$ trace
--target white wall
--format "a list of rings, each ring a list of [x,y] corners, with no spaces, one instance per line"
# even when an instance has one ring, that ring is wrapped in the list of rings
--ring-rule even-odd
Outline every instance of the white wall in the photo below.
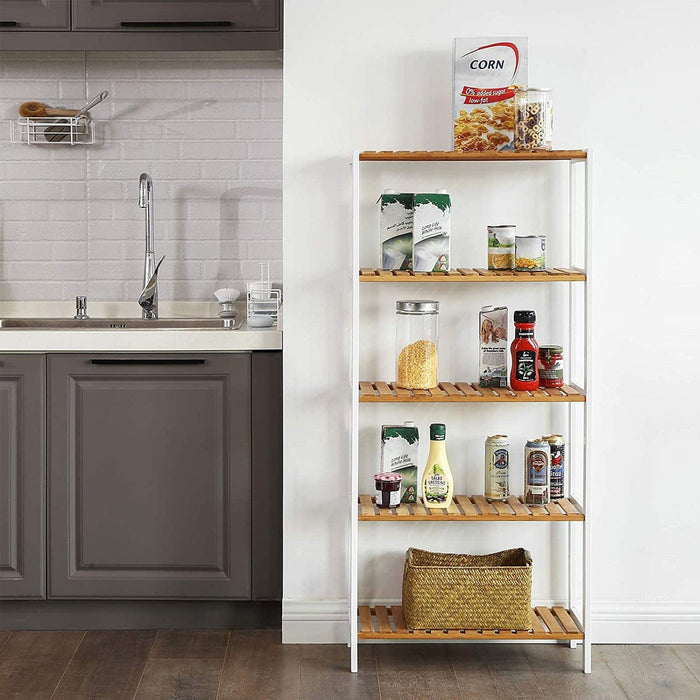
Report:
[[[87,293],[89,300],[134,301],[141,290],[144,249],[144,211],[137,206],[139,173],[148,171],[154,180],[156,253],[168,255],[159,274],[161,300],[210,300],[214,289],[224,286],[243,288],[246,280],[259,279],[259,259],[270,260],[272,279],[281,281],[281,250],[282,68],[279,52],[0,52],[0,117],[4,131],[0,145],[0,300],[68,300]],[[108,100],[91,111],[97,125],[97,142],[91,146],[9,144],[10,121],[17,119],[19,105],[28,99],[77,108],[105,89],[110,92]]]
[[[698,101],[691,84],[696,62],[694,50],[700,9],[691,3],[590,3],[565,8],[554,2],[506,2],[481,9],[453,0],[434,3],[359,0],[341,12],[336,5],[299,0],[285,6],[284,134],[285,426],[285,640],[325,641],[341,638],[346,593],[350,328],[351,154],[354,149],[449,149],[451,145],[451,49],[454,36],[529,36],[530,83],[553,87],[555,99],[555,147],[589,147],[595,154],[594,348],[593,450],[593,587],[594,641],[700,641],[700,560],[692,553],[700,537],[700,520],[689,496],[700,491],[699,461],[691,450],[698,420],[700,332],[695,321],[700,284],[692,269],[696,246],[700,146],[696,137]],[[440,529],[387,530],[371,523],[365,531],[360,598],[399,598],[401,553],[407,543],[443,545]],[[527,542],[547,567],[546,535],[503,525],[494,530],[451,532],[447,545],[464,538],[465,549]],[[484,425],[471,423],[471,406],[452,409],[449,420],[473,433],[456,441],[483,441]],[[518,434],[530,429],[530,413],[493,415]],[[371,408],[364,420],[376,425],[405,416],[405,411]],[[393,355],[392,331],[379,331],[374,352]],[[556,598],[562,587],[555,577],[536,584],[542,596]],[[392,554],[387,576],[376,566],[383,552]],[[431,408],[418,416],[424,426],[437,414]],[[382,311],[384,323],[393,327],[393,314]],[[395,294],[382,292],[389,305]],[[443,321],[443,338],[451,331]]]

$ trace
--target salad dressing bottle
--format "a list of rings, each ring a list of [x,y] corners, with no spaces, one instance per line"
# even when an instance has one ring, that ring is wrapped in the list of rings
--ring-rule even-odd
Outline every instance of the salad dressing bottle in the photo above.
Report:
[[[427,462],[422,479],[423,504],[427,509],[446,508],[451,507],[454,489],[453,480],[447,457],[445,445],[445,437],[446,433],[445,424],[435,423],[430,425],[430,449]]]

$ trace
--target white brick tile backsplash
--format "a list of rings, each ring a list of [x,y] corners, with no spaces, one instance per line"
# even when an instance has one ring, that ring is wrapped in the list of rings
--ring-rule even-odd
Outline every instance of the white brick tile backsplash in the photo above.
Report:
[[[245,280],[259,277],[258,259],[271,260],[274,281],[281,282],[281,250],[282,66],[278,52],[0,52],[0,114],[8,131],[20,103],[31,99],[74,108],[102,90],[110,90],[110,98],[91,112],[97,122],[97,143],[86,147],[58,145],[26,146],[0,141],[0,300],[71,299],[79,293],[95,299],[134,301],[140,292],[144,241],[144,213],[137,203],[139,173],[148,171],[154,179],[156,255],[167,254],[160,276],[160,298],[191,300],[211,299],[214,289],[227,284],[245,290]]]

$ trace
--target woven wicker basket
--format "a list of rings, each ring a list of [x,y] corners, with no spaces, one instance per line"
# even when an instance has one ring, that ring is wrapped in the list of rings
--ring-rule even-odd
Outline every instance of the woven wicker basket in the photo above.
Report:
[[[531,629],[531,582],[532,560],[528,551],[521,548],[508,550],[486,555],[471,555],[434,553],[412,548],[407,551],[404,569],[402,598],[404,618],[410,629],[455,629],[522,630]]]

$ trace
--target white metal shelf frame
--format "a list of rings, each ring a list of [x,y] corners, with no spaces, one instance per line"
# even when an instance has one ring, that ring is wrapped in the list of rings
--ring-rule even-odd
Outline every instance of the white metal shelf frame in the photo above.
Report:
[[[592,155],[589,150],[583,158],[570,155],[560,158],[569,162],[569,268],[574,266],[575,245],[579,236],[583,235],[583,268],[586,274],[583,290],[583,338],[584,342],[582,374],[586,400],[583,404],[582,464],[582,503],[585,515],[581,530],[581,594],[582,606],[581,617],[576,612],[576,591],[574,585],[576,578],[576,523],[568,523],[567,553],[568,561],[568,608],[574,620],[584,632],[583,647],[583,673],[591,673],[591,550],[590,493],[591,427],[592,297],[591,291],[592,259]],[[350,671],[358,671],[358,591],[359,523],[357,509],[359,494],[359,418],[360,304],[360,180],[361,160],[359,151],[354,151],[352,165],[353,190],[352,255],[352,340],[350,384],[351,392],[350,470],[348,604],[348,618],[350,657]],[[575,347],[575,319],[579,302],[572,283],[569,287],[569,348]],[[573,404],[568,404],[568,436],[574,436]],[[577,176],[583,168],[583,204],[577,200],[579,190]],[[573,483],[574,460],[568,460],[569,484]],[[482,162],[490,159],[481,157],[472,159],[467,156],[463,159],[466,167],[469,162]],[[423,160],[421,153],[415,158],[397,158],[395,162]],[[523,162],[504,158],[502,162]],[[569,645],[573,648],[578,644],[572,640]],[[433,158],[449,162],[451,158]]]

